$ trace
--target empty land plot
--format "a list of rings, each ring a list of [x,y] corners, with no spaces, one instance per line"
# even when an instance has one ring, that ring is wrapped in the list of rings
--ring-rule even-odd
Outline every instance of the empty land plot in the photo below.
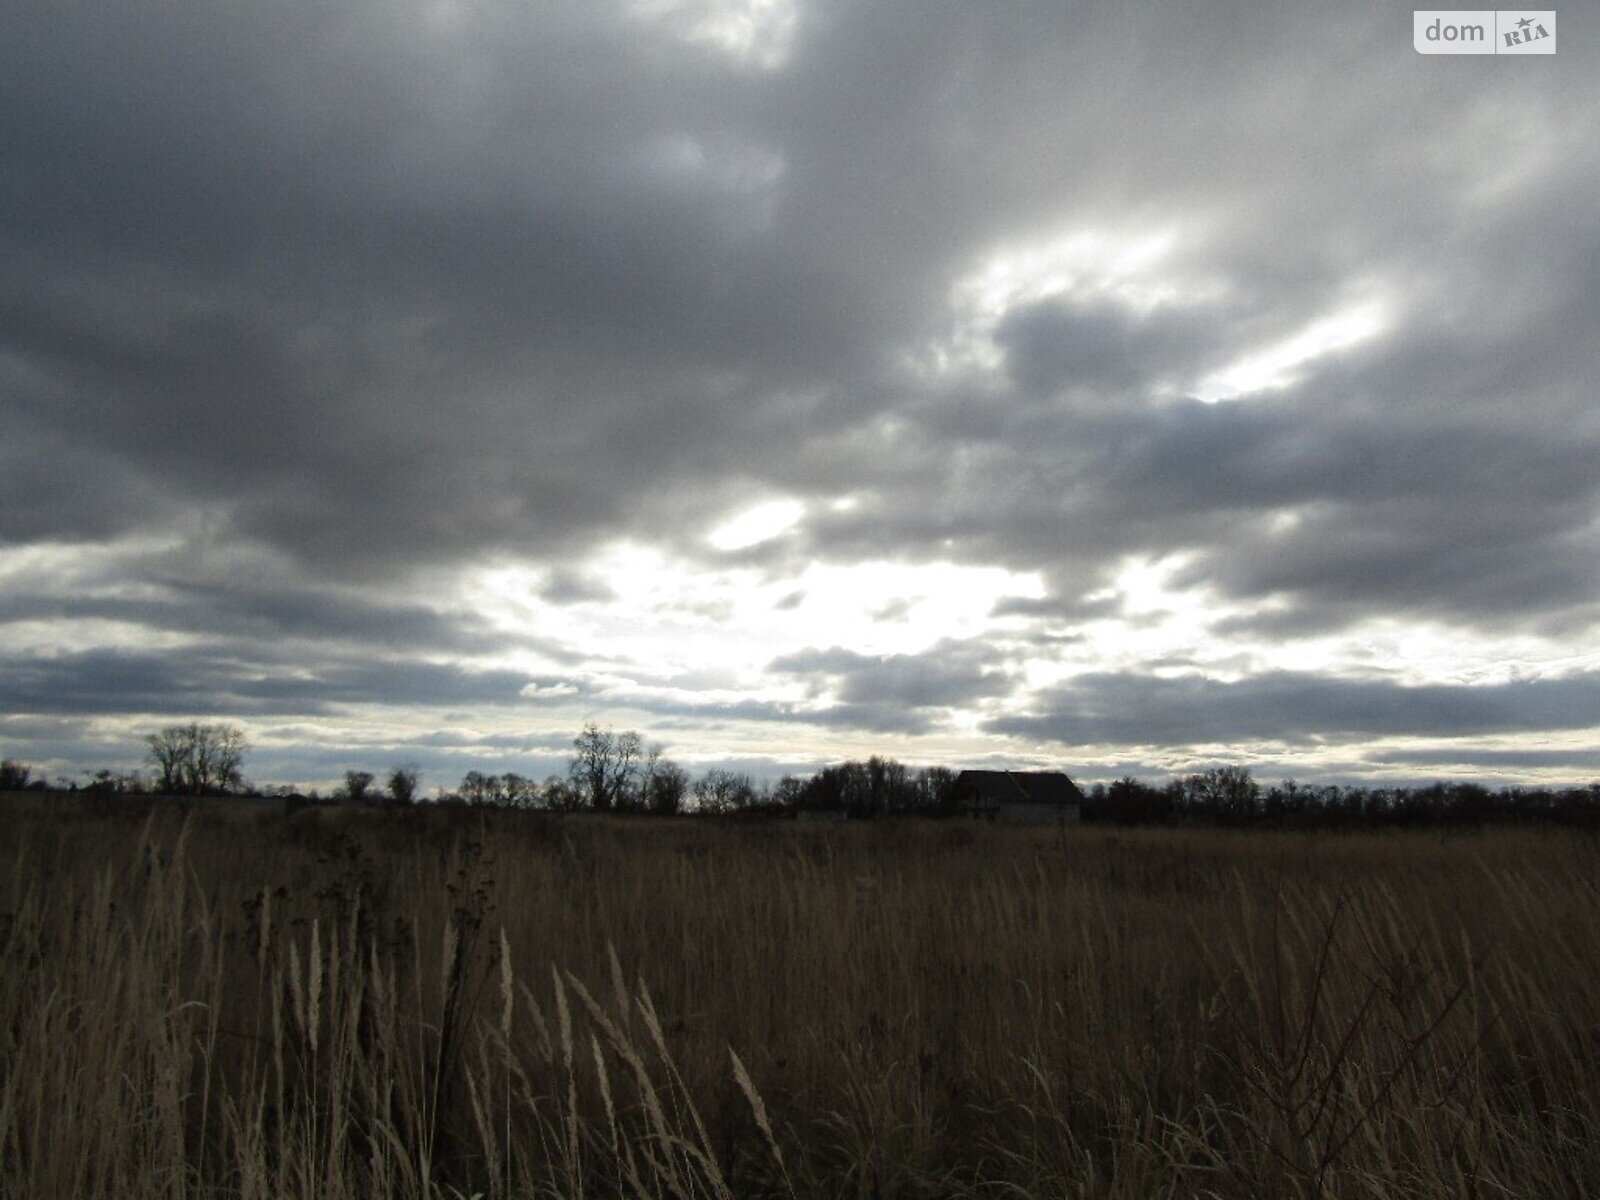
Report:
[[[0,1187],[5,1196],[1127,1196],[1579,1196],[1600,1193],[1600,850],[1591,835],[1511,829],[1464,836],[998,828],[932,820],[808,826],[787,822],[662,821],[449,810],[271,812],[33,796],[6,800],[0,830]]]

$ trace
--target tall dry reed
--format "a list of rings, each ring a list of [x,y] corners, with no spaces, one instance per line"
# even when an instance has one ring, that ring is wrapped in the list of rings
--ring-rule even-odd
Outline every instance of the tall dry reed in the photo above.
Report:
[[[510,813],[312,811],[285,818],[224,808],[104,807],[10,800],[0,838],[0,1192],[15,1197],[1155,1196],[1580,1196],[1600,1193],[1600,953],[1600,852],[1582,835],[1519,831],[1460,837],[1000,829],[949,824],[843,827],[552,818]]]

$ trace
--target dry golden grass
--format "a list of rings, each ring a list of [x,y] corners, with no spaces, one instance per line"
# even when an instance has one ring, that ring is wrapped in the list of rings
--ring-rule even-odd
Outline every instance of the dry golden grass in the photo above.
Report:
[[[0,804],[0,1193],[8,1197],[1084,1196],[1581,1197],[1600,1193],[1600,848],[1588,835],[1524,830],[1455,837],[1018,829],[913,822],[842,826],[542,817],[497,811],[307,811],[288,818],[214,805],[185,811],[137,802],[13,796]]]

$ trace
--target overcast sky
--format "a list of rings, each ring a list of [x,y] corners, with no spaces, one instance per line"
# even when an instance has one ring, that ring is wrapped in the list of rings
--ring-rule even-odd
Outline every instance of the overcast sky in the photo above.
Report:
[[[0,56],[0,751],[54,774],[139,764],[141,735],[177,719],[228,720],[248,730],[252,780],[308,784],[415,760],[435,787],[472,770],[558,771],[582,722],[638,729],[691,768],[729,762],[765,775],[878,752],[916,764],[1058,766],[1085,780],[1240,762],[1265,777],[1590,781],[1600,769],[1600,14],[1564,9],[1555,56],[1423,56],[1412,48],[1412,10],[1387,3],[850,3],[801,0],[374,0],[78,4],[10,0]]]

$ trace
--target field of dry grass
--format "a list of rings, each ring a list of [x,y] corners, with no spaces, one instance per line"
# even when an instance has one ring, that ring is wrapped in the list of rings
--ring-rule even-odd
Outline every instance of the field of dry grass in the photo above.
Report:
[[[908,822],[827,827],[416,810],[267,813],[16,795],[0,801],[0,1188],[5,1197],[1086,1196],[1579,1197],[1600,1191],[1600,849],[1592,836],[1536,830],[1461,836],[1014,829]]]

